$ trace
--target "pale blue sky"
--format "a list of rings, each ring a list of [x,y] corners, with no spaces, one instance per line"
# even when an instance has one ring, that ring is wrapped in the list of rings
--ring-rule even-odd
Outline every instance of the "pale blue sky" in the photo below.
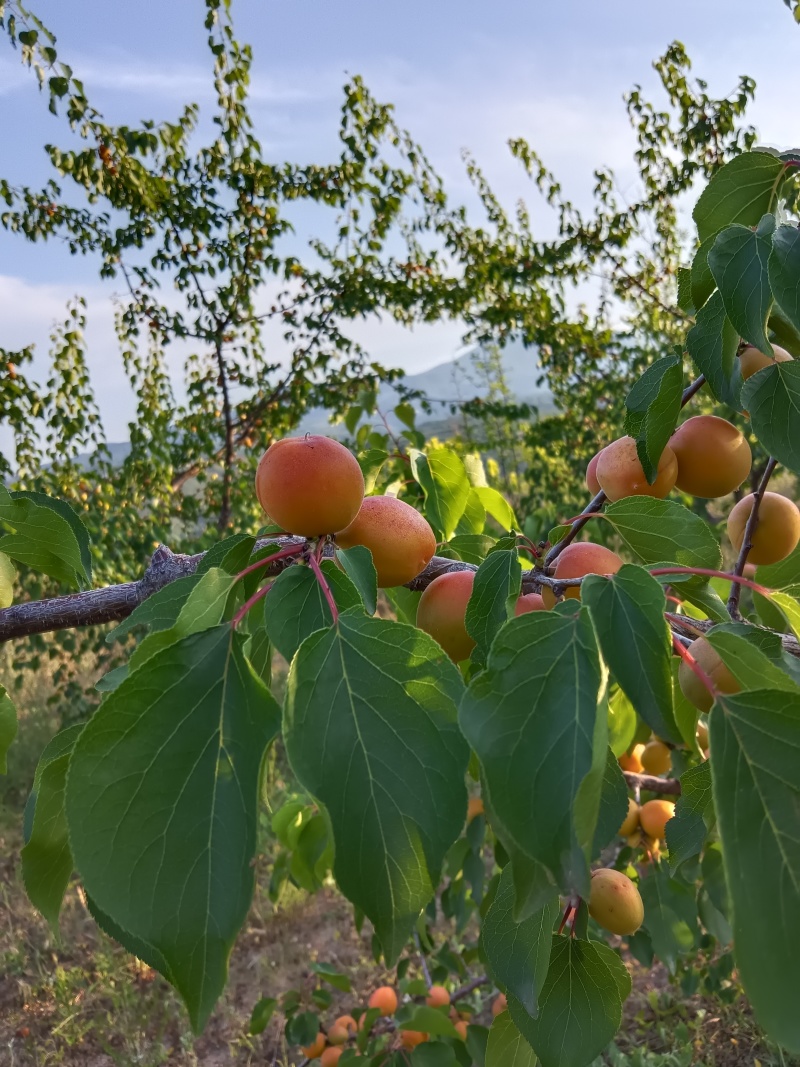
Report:
[[[616,167],[622,189],[632,191],[631,138],[621,97],[636,81],[655,92],[652,61],[674,38],[685,42],[699,76],[707,78],[714,93],[731,92],[740,74],[751,74],[759,84],[752,117],[764,142],[784,146],[798,139],[797,96],[800,32],[781,0],[504,0],[491,4],[474,0],[405,0],[401,5],[362,0],[236,0],[237,33],[254,46],[254,113],[260,138],[274,159],[319,160],[334,152],[342,83],[347,73],[361,73],[377,97],[395,103],[398,118],[425,147],[456,198],[470,198],[460,158],[462,146],[470,149],[509,204],[528,190],[504,145],[509,136],[526,136],[578,202],[586,202],[596,165]],[[209,100],[208,61],[200,0],[71,0],[29,0],[34,9],[57,34],[59,53],[84,80],[91,98],[113,122],[172,117],[185,100]],[[0,231],[0,345],[13,347],[34,341],[43,348],[49,329],[71,293],[82,292],[90,299],[88,338],[112,438],[119,439],[133,407],[113,354],[109,298],[113,287],[100,285],[94,262],[73,259],[57,246],[26,247],[23,241]],[[63,140],[59,124],[4,41],[0,43],[0,162],[6,178],[38,184],[49,174],[42,143]],[[448,357],[458,344],[459,326],[452,324],[408,332],[367,323],[361,334],[377,357],[415,372]]]

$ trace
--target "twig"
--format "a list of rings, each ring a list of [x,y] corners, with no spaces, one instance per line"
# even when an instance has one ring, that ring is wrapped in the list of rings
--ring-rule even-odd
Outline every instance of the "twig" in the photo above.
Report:
[[[748,556],[753,546],[753,538],[759,519],[760,506],[770,479],[777,465],[777,460],[770,458],[766,466],[764,473],[754,494],[753,505],[745,527],[742,543],[734,569],[733,574],[739,577],[743,575]],[[732,618],[737,621],[741,620],[739,606],[741,594],[741,583],[733,580],[727,603],[728,610]]]
[[[486,975],[481,975],[455,990],[451,995],[451,1003],[464,998],[478,988],[484,985],[490,984],[490,978]]]
[[[700,389],[702,388],[706,381],[705,376],[702,374],[684,390],[681,399],[681,408],[685,406]]]
[[[637,791],[643,790],[656,793],[670,795],[680,795],[682,790],[679,779],[662,778],[646,774],[622,771],[628,786]]]
[[[414,938],[417,949],[426,984],[429,990],[430,990],[433,984],[429,969],[422,949],[421,942],[418,932],[415,929],[414,934]]]

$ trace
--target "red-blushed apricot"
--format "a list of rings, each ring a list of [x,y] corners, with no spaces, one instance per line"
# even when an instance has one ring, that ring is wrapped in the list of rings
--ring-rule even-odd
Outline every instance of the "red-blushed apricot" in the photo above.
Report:
[[[320,1060],[320,1067],[336,1067],[344,1050],[340,1047],[330,1046],[323,1051]]]
[[[334,1023],[334,1027],[342,1027],[350,1036],[355,1035],[358,1029],[358,1025],[353,1017],[349,1015],[344,1015],[337,1018]]]
[[[571,543],[557,557],[552,577],[563,580],[582,577],[588,574],[608,575],[616,573],[623,564],[622,559],[610,549],[587,541]],[[556,602],[555,596],[549,587],[543,585],[541,594],[546,608],[552,608]],[[564,594],[568,598],[580,599],[580,586],[566,588]]]
[[[473,796],[469,798],[468,805],[467,822],[471,822],[475,818],[484,813],[484,804],[482,798],[478,796]]]
[[[589,913],[599,925],[610,932],[620,935],[632,935],[640,928],[644,917],[644,906],[638,890],[632,880],[622,873],[613,869],[604,868],[592,871],[590,896],[588,904]]]
[[[751,539],[752,545],[747,557],[748,562],[760,565],[776,563],[790,555],[800,542],[800,509],[786,497],[774,492],[765,492],[760,503],[757,524]],[[741,550],[747,522],[751,514],[755,497],[750,494],[741,499],[730,512],[727,522],[727,533],[737,553]]]
[[[426,1002],[428,1006],[437,1008],[450,1006],[450,995],[447,989],[443,986],[434,984],[430,988],[426,997]]]
[[[696,736],[698,744],[701,750],[705,752],[709,746],[709,734],[708,727],[703,721],[698,721],[696,731]]]
[[[659,460],[656,479],[652,485],[648,482],[637,453],[635,440],[630,437],[623,437],[604,448],[599,457],[596,469],[597,480],[609,500],[616,501],[628,496],[643,495],[663,499],[674,488],[678,470],[677,458],[671,448],[666,446]]]
[[[666,823],[673,817],[675,806],[674,802],[662,799],[653,799],[642,805],[640,809],[639,816],[641,827],[649,836],[658,840],[664,840]]]
[[[402,1047],[410,1050],[429,1040],[429,1036],[427,1033],[410,1030],[400,1030],[400,1042]]]
[[[639,825],[639,805],[631,798],[629,798],[628,812],[618,832],[619,836],[627,838],[635,832]]]
[[[469,657],[475,645],[473,638],[467,633],[465,619],[467,605],[473,590],[475,572],[471,570],[449,571],[437,577],[423,592],[418,605],[416,625],[435,639],[455,663]]]
[[[687,650],[700,667],[709,677],[717,691],[728,694],[738,693],[741,687],[711,644],[704,638],[700,637],[691,643]],[[702,712],[709,711],[715,699],[701,680],[683,659],[679,668],[678,676],[680,687],[687,700]]]
[[[641,756],[641,762],[645,773],[658,776],[667,773],[671,767],[671,755],[669,747],[657,738],[646,744]]]
[[[397,1010],[398,1002],[397,995],[394,989],[385,985],[375,990],[370,997],[368,1003],[369,1008],[378,1008],[382,1016],[388,1016],[393,1014]]]
[[[275,441],[263,454],[256,472],[256,493],[262,507],[272,521],[288,532],[306,537],[336,533],[349,526],[358,513],[364,497],[364,478],[358,463],[352,453],[339,442],[323,436],[306,435]]]
[[[515,607],[515,617],[529,612],[541,610],[547,610],[542,595],[531,592],[520,596],[517,601]]]
[[[304,1055],[308,1060],[319,1058],[326,1047],[326,1039],[323,1033],[319,1032],[311,1045],[301,1048]]]
[[[739,354],[740,366],[742,378],[746,380],[758,371],[781,362],[792,361],[792,355],[782,347],[773,344],[774,359],[752,346],[745,347]]]
[[[618,762],[623,771],[635,773],[643,773],[644,768],[641,761],[641,757],[644,750],[644,744],[636,744],[629,753],[625,753],[619,757]]]
[[[332,1045],[342,1045],[346,1043],[350,1036],[350,1031],[346,1027],[335,1024],[329,1028],[327,1035],[328,1042]]]
[[[467,1037],[467,1029],[468,1025],[466,1021],[462,1020],[454,1023],[454,1027],[459,1036],[462,1041],[466,1041]]]
[[[728,421],[711,415],[701,415],[689,419],[678,428],[668,443],[678,461],[677,489],[701,498],[713,498],[726,495],[739,487],[750,474],[752,463],[751,449],[742,432]]]
[[[508,1005],[506,995],[500,992],[493,1002],[491,1007],[492,1015],[495,1017],[507,1010]]]
[[[377,575],[378,588],[388,588],[405,584],[418,575],[427,565],[435,553],[436,543],[434,532],[424,517],[407,503],[390,496],[373,496],[365,498],[357,515],[350,525],[336,535],[336,543],[345,549],[358,545],[366,546],[371,552]]]
[[[585,479],[587,488],[594,498],[601,490],[600,484],[598,480],[596,471],[598,462],[601,452],[597,452],[592,458],[587,465]]]

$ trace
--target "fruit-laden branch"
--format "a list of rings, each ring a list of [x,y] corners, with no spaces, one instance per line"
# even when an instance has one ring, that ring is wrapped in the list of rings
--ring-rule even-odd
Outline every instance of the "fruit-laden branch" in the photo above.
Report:
[[[622,771],[629,787],[659,794],[672,795],[681,795],[681,785],[679,780],[632,772]]]
[[[748,556],[753,546],[753,538],[758,524],[760,507],[770,479],[777,465],[777,460],[770,458],[754,495],[752,507],[744,531],[740,551],[736,561],[733,573],[739,576],[743,575]],[[742,588],[740,583],[733,581],[727,604],[728,610],[734,620],[738,621],[741,617],[739,609],[739,604]]]

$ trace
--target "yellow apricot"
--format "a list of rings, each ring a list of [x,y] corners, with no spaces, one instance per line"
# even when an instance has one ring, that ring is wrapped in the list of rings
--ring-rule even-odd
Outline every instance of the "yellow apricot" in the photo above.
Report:
[[[493,1002],[491,1007],[492,1015],[495,1017],[507,1010],[507,998],[505,994],[501,993],[500,992]]]
[[[355,518],[363,501],[364,479],[358,462],[349,450],[333,439],[316,435],[277,440],[263,454],[257,468],[255,486],[260,504],[271,520],[287,532],[307,537],[336,533],[348,526]]]
[[[709,746],[709,734],[708,727],[703,721],[698,721],[697,725],[696,734],[697,741],[699,746],[702,751],[706,751]]]
[[[752,545],[747,557],[748,562],[760,565],[776,563],[790,555],[800,542],[800,509],[786,497],[774,492],[765,492],[760,503],[757,524],[751,539]],[[746,525],[752,511],[755,498],[752,493],[741,499],[730,512],[727,523],[728,536],[737,552],[741,551]]]
[[[772,366],[778,363],[793,360],[792,355],[782,347],[773,344],[774,359],[752,346],[747,346],[739,353],[740,366],[742,378],[746,380],[758,371],[766,367]]]
[[[639,817],[642,828],[650,837],[660,840],[664,840],[666,823],[673,817],[675,806],[674,802],[662,799],[654,799],[647,802],[640,807]]]
[[[652,485],[648,482],[637,453],[635,440],[630,437],[623,437],[609,445],[600,453],[596,469],[597,480],[609,500],[616,501],[628,496],[641,495],[659,498],[665,498],[674,486],[678,472],[678,462],[670,446],[666,446],[659,460],[656,479]]]
[[[342,1045],[346,1043],[350,1035],[349,1029],[341,1025],[334,1024],[328,1031],[327,1037],[328,1041],[331,1045]]]
[[[589,913],[605,930],[620,935],[633,935],[640,927],[644,917],[644,906],[636,885],[625,875],[617,870],[605,868],[592,871],[590,896],[588,905]]]
[[[467,1021],[461,1020],[455,1023],[454,1022],[454,1027],[462,1041],[466,1041],[467,1037]]]
[[[410,1050],[429,1040],[429,1036],[427,1033],[410,1030],[402,1030],[400,1033],[400,1042],[403,1048]]]
[[[386,985],[375,990],[370,997],[368,1003],[369,1008],[378,1008],[382,1016],[388,1016],[393,1014],[397,1010],[398,1002],[397,996],[394,989]]]
[[[435,579],[424,591],[419,601],[417,613],[417,626],[435,639],[455,663],[470,657],[476,641],[467,633],[465,622],[466,609],[473,589],[475,572],[471,570],[448,571]]]
[[[692,642],[687,650],[700,667],[709,677],[717,691],[728,694],[738,693],[741,687],[711,644],[705,638],[701,637]],[[682,658],[678,675],[680,687],[686,699],[702,712],[709,711],[714,701],[712,694]]]
[[[468,806],[467,822],[471,822],[476,817],[484,813],[484,804],[482,798],[478,796],[469,797]]]
[[[349,1015],[344,1015],[337,1018],[334,1023],[334,1027],[339,1027],[344,1029],[351,1036],[355,1034],[358,1029],[358,1025],[353,1017]]]
[[[594,498],[601,490],[600,484],[598,480],[596,471],[599,458],[602,451],[596,453],[588,463],[585,477],[587,488]]]
[[[742,432],[726,420],[710,415],[701,415],[689,419],[678,428],[669,443],[678,461],[677,488],[700,498],[713,498],[726,495],[740,486],[749,475],[752,464],[752,455],[750,447]]]
[[[640,743],[635,745],[629,753],[625,753],[619,757],[618,762],[623,771],[635,773],[643,773],[644,768],[641,759],[645,745]]]
[[[435,553],[436,543],[434,532],[423,516],[410,505],[392,496],[372,496],[365,498],[354,521],[336,536],[337,545],[345,549],[358,545],[366,546],[371,552],[377,575],[379,589],[399,586],[409,582],[425,568]]]
[[[639,805],[631,798],[629,798],[628,812],[618,832],[619,836],[627,838],[635,832],[639,824]]]
[[[541,610],[546,610],[546,606],[541,595],[536,593],[531,592],[520,596],[517,600],[515,607],[515,617],[529,612]]]
[[[304,1055],[308,1060],[319,1058],[322,1054],[326,1045],[326,1039],[323,1033],[319,1032],[311,1045],[301,1048]]]
[[[657,738],[645,745],[641,758],[641,762],[645,772],[652,775],[664,775],[671,769],[671,756],[670,749]]]
[[[320,1060],[320,1067],[336,1067],[344,1050],[340,1047],[330,1046],[323,1051]]]
[[[426,997],[426,1002],[428,1006],[438,1008],[450,1005],[450,995],[447,989],[443,986],[434,984],[430,988]]]
[[[591,573],[603,575],[614,574],[619,570],[623,563],[622,559],[610,549],[587,541],[571,543],[557,557],[552,577],[563,580],[581,577]],[[542,597],[546,607],[552,608],[557,601],[550,587],[542,586]],[[571,599],[580,599],[580,586],[566,588],[564,596]]]

